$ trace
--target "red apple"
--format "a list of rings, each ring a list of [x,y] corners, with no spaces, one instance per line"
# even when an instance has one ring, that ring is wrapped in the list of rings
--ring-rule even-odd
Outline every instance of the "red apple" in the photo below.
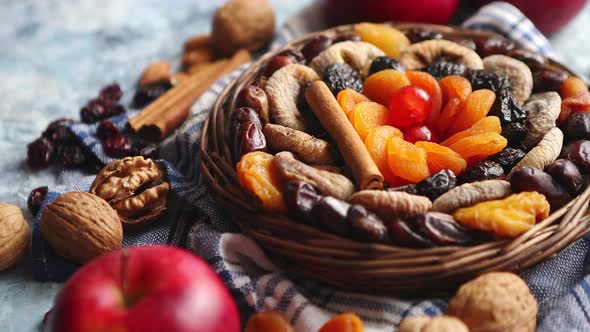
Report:
[[[324,0],[327,7],[326,13],[330,22],[334,24],[342,24],[363,21],[404,21],[421,22],[439,24],[447,24],[455,13],[459,0],[350,0]]]
[[[130,247],[99,257],[83,267],[73,275],[58,294],[48,322],[50,331],[136,332],[162,331],[179,332],[199,331],[216,332],[238,332],[240,328],[240,321],[237,307],[230,294],[214,271],[202,260],[188,251],[166,246]]]

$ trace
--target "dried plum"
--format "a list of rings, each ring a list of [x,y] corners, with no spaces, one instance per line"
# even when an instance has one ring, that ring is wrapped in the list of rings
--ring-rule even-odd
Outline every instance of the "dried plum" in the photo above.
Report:
[[[572,162],[566,159],[558,159],[548,166],[546,167],[545,171],[550,175],[560,184],[565,187],[565,188],[570,194],[574,196],[579,193],[584,183],[584,180],[578,167]]]
[[[499,164],[503,169],[506,175],[511,171],[511,169],[527,154],[523,151],[515,148],[508,147],[493,156],[492,155],[489,159]]]
[[[411,227],[411,223],[404,220],[398,218],[394,218],[394,219],[386,222],[385,224],[387,228],[389,236],[394,244],[411,247],[419,247],[423,248],[434,247],[435,245],[432,241]]]
[[[576,164],[583,173],[590,173],[590,141],[586,140],[577,140],[570,143],[562,149],[561,157],[569,160]]]
[[[29,195],[27,199],[27,205],[30,212],[35,216],[39,211],[48,191],[48,187],[47,186],[43,186],[32,190]]]
[[[359,72],[354,69],[347,64],[343,63],[335,63],[327,66],[326,68],[324,80],[327,85],[330,89],[334,95],[343,90],[349,88],[362,93],[363,83],[360,76]]]
[[[501,121],[503,125],[510,123],[517,122],[521,122],[526,119],[527,113],[525,109],[519,105],[517,100],[509,90],[503,90],[496,94],[496,98],[488,115],[493,116],[497,116]]]
[[[516,45],[514,42],[505,38],[488,38],[484,39],[478,39],[474,41],[477,47],[476,52],[482,57],[484,57],[495,54],[506,54],[514,49]]]
[[[464,183],[495,179],[499,178],[503,178],[505,175],[504,171],[501,165],[496,162],[489,160],[483,160],[476,164],[465,169],[458,177],[459,182]]]
[[[516,147],[520,147],[521,141],[525,138],[527,131],[524,122],[516,122],[512,123],[508,123],[502,127],[502,135],[507,139],[509,146]]]
[[[543,68],[533,72],[533,93],[545,92],[550,91],[554,91],[559,92],[563,83],[567,78],[568,74],[562,71],[559,71],[547,68]]]
[[[466,73],[467,67],[463,64],[446,61],[443,59],[432,63],[426,67],[421,70],[427,72],[438,80],[442,79],[444,77],[451,75],[457,75],[462,76]]]
[[[324,196],[315,204],[312,210],[313,220],[320,226],[330,231],[340,235],[346,236],[350,235],[350,227],[346,219],[346,218],[350,204],[346,202],[330,196]]]
[[[431,29],[425,28],[416,27],[409,30],[405,32],[406,37],[412,42],[410,43],[415,43],[427,40],[442,39],[443,35],[439,32]]]
[[[567,191],[558,182],[554,180],[552,176],[541,170],[530,167],[524,167],[515,171],[511,176],[510,181],[513,192],[531,191],[535,191],[543,194],[551,206],[552,211],[561,207],[571,200],[571,197]]]
[[[494,72],[485,70],[471,70],[466,73],[465,77],[470,81],[473,91],[480,89],[488,89],[498,93],[504,90],[511,90],[511,82],[506,76],[500,75]]]
[[[403,73],[405,70],[403,66],[396,59],[386,56],[379,56],[374,59],[371,64],[370,69],[370,73],[371,75],[377,72],[388,69],[392,69]]]
[[[385,225],[381,219],[374,214],[370,212],[361,205],[355,204],[350,206],[347,213],[346,219],[351,229],[353,237],[360,239],[378,242],[388,242],[388,234]]]
[[[309,223],[312,221],[312,211],[314,206],[321,198],[321,197],[312,185],[303,181],[291,180],[286,183],[284,189],[284,198],[290,217]]]
[[[457,179],[453,171],[447,169],[443,169],[418,183],[416,185],[417,192],[421,195],[425,196],[432,200],[434,200],[440,196],[456,186]]]
[[[568,118],[566,122],[564,132],[568,139],[573,140],[586,139],[590,139],[590,113],[586,112],[573,112]]]
[[[458,223],[451,215],[439,212],[427,212],[427,213],[417,216],[414,220],[417,225],[420,232],[426,236],[432,241],[438,245],[466,245],[474,242],[474,237],[472,232]]]

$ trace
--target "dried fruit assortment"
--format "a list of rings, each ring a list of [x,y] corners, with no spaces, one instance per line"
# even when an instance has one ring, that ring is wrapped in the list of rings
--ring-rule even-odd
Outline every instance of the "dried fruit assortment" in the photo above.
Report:
[[[389,25],[361,23],[354,27],[353,34],[340,36],[318,35],[299,48],[291,48],[278,52],[260,71],[260,76],[242,90],[229,118],[228,138],[237,167],[237,175],[243,189],[258,199],[266,210],[289,214],[294,220],[357,240],[415,247],[467,245],[497,237],[516,237],[576,197],[584,186],[584,175],[590,171],[590,93],[585,82],[549,65],[547,59],[502,38],[447,40],[443,32],[415,29],[401,31]]]

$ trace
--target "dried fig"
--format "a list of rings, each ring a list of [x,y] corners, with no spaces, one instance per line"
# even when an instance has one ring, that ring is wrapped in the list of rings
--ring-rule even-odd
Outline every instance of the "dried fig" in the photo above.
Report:
[[[374,212],[381,217],[385,219],[389,219],[394,216],[403,217],[413,216],[424,213],[431,207],[431,202],[427,197],[414,195],[401,191],[364,190],[363,190],[353,194],[350,198],[349,202],[353,204],[359,204]]]
[[[400,56],[400,62],[406,70],[418,70],[427,66],[435,62],[441,58],[447,58],[452,60],[452,62],[463,64],[470,69],[483,69],[483,64],[482,60],[478,54],[472,50],[468,48],[451,41],[450,40],[429,40],[413,44],[402,52]]]
[[[507,178],[509,179],[516,170],[523,167],[530,167],[539,169],[543,169],[555,161],[559,157],[563,143],[564,137],[562,131],[557,127],[555,127],[549,131],[538,144],[537,146],[527,153],[523,159],[513,167]]]
[[[531,94],[533,86],[533,81],[532,72],[526,64],[516,59],[503,55],[492,55],[488,56],[483,59],[483,65],[485,70],[488,70],[507,77],[511,82],[511,91],[521,105],[527,100]]]
[[[431,210],[436,211],[450,213],[459,208],[470,206],[483,201],[498,199],[503,198],[511,194],[511,187],[509,182],[501,180],[487,180],[478,182],[466,183],[452,189],[442,195],[433,202]]]
[[[318,73],[320,77],[324,76],[326,68],[330,65],[336,63],[345,63],[354,69],[359,71],[363,78],[368,76],[371,64],[376,57],[385,55],[380,49],[370,43],[355,41],[344,41],[346,42],[337,43],[324,50],[311,61],[310,66],[312,68]]]
[[[561,110],[561,99],[558,93],[551,91],[553,92],[538,93],[531,96],[524,105],[524,108],[527,112],[527,121],[525,122],[527,131],[526,135],[522,143],[527,149],[534,147],[545,135],[550,130],[555,126]]]
[[[330,144],[324,140],[320,139],[301,131],[275,124],[266,124],[263,131],[271,150],[278,152],[283,151],[288,151],[294,153],[298,158],[307,163],[312,164],[322,164],[329,165],[334,164],[334,160],[332,156],[332,150]]]

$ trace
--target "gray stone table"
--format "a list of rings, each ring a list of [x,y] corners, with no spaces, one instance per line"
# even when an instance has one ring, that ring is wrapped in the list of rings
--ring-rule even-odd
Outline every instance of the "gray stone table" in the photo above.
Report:
[[[30,189],[43,185],[53,186],[67,181],[70,176],[55,169],[35,172],[27,168],[23,161],[26,153],[26,144],[38,136],[50,121],[59,117],[77,118],[80,105],[95,95],[100,87],[115,81],[120,83],[125,91],[131,91],[139,73],[150,62],[156,59],[175,61],[179,58],[182,42],[191,35],[208,32],[212,13],[221,0],[42,0],[3,0],[0,16],[0,126],[0,201],[15,204],[26,211],[26,198]],[[60,288],[59,284],[33,282],[28,260],[24,260],[18,267],[0,274],[0,332],[35,331],[45,312],[50,308],[55,294]],[[590,34],[580,32],[587,31],[590,24],[590,8],[587,7],[570,25],[551,39],[557,51],[557,58],[583,74],[590,74]],[[279,24],[312,0],[296,1],[273,0]],[[29,222],[33,217],[26,212]]]

